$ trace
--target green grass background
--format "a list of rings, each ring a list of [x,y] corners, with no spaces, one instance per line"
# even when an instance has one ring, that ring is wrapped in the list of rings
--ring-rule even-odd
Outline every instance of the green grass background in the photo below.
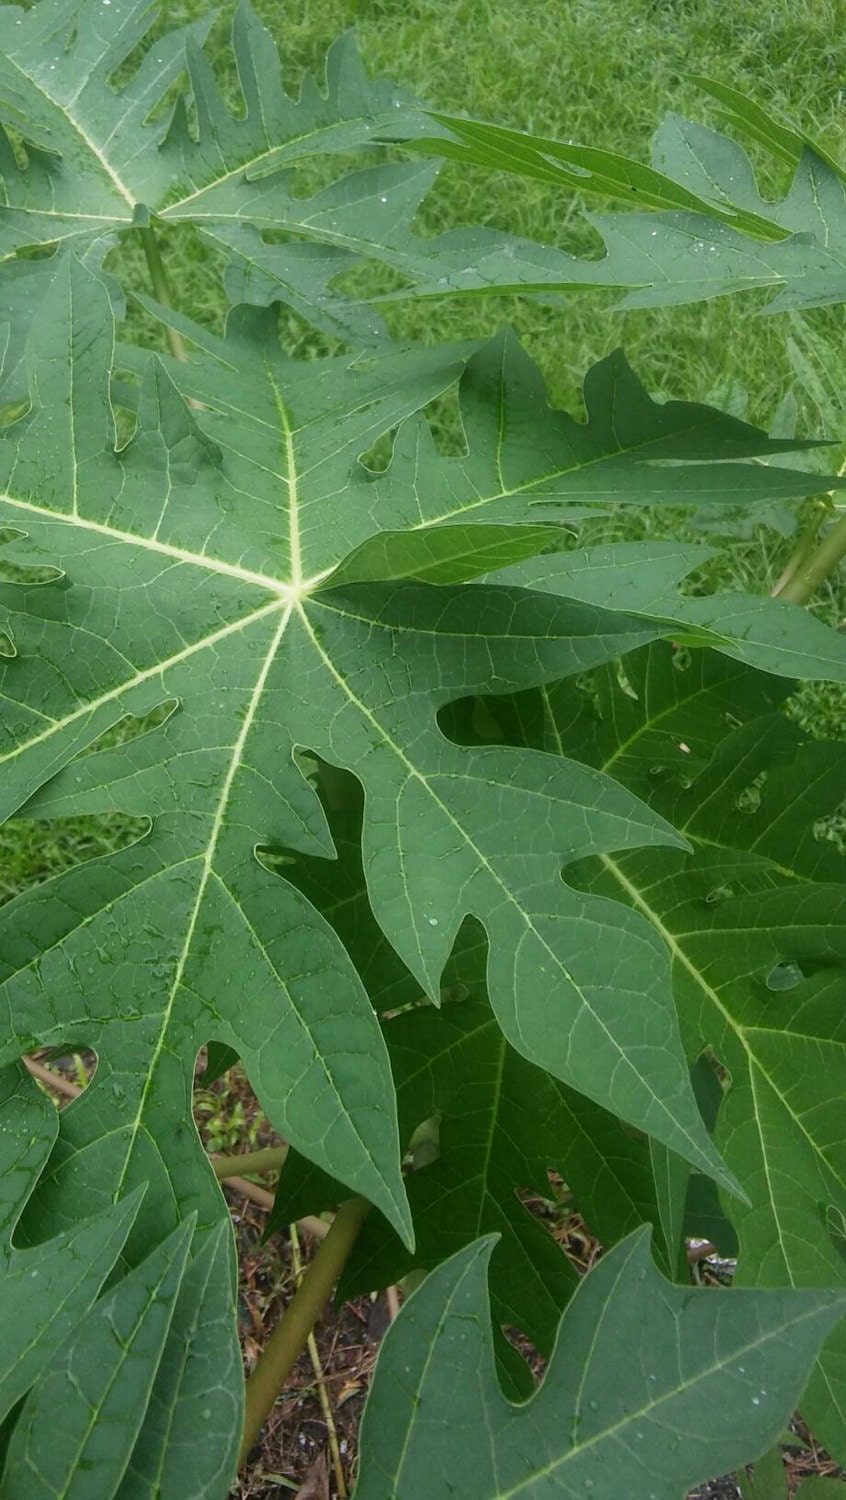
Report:
[[[387,73],[435,107],[646,158],[653,129],[668,108],[713,124],[713,109],[686,77],[693,72],[709,74],[784,112],[843,158],[846,141],[846,4],[838,0],[735,0],[723,5],[711,0],[254,0],[255,9],[278,41],[286,83],[295,94],[304,67],[320,71],[326,48],[341,30],[354,25],[369,71]],[[509,320],[545,373],[553,399],[578,411],[581,376],[589,365],[621,343],[650,391],[700,400],[722,390],[724,400],[736,399],[738,384],[747,390],[749,416],[766,424],[795,378],[786,352],[787,320],[759,316],[764,299],[753,295],[671,310],[614,313],[603,295],[584,296],[558,306],[514,297],[401,304],[392,317],[396,336],[433,342],[490,333]],[[599,247],[572,195],[539,184],[466,168],[447,163],[421,220],[424,233],[483,222],[583,254]],[[0,901],[31,881],[112,846],[127,826],[71,820],[61,825],[10,824],[0,834]],[[204,321],[219,325],[226,307],[203,249],[185,232],[168,238],[165,248],[177,305]],[[765,590],[780,568],[789,545],[764,528],[729,548],[711,580],[716,587]],[[839,690],[816,686],[801,691],[795,712],[819,734],[837,734],[845,698]],[[228,99],[238,108],[238,91],[229,48],[230,5],[225,5],[214,24],[209,49]],[[809,325],[842,347],[846,325],[842,308],[809,314]],[[165,5],[161,24],[178,25],[207,11],[201,0]],[[787,187],[786,175],[753,150],[764,188],[776,195]],[[819,605],[832,621],[843,612],[842,598],[832,584]],[[158,342],[161,334],[132,312],[129,328],[142,339]],[[813,431],[819,412],[800,395],[800,418]],[[634,535],[654,531],[665,522],[647,515],[636,520]],[[313,337],[292,326],[291,337],[304,354],[315,346]],[[140,257],[126,251],[139,284],[143,284]]]

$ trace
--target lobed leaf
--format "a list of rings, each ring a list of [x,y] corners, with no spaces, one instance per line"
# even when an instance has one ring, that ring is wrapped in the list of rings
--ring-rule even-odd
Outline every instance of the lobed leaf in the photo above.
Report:
[[[691,571],[717,554],[713,549],[666,540],[614,544],[538,558],[508,566],[496,574],[498,579],[638,615],[670,621],[679,627],[678,636],[695,644],[712,644],[719,651],[772,674],[813,680],[846,681],[846,652],[842,635],[800,607],[772,597],[740,594],[706,596],[680,595],[677,587]]]
[[[772,116],[724,85],[706,85],[728,108],[728,120],[751,128],[751,133],[796,168],[786,197],[776,204],[761,197],[749,157],[738,144],[716,131],[670,113],[656,133],[650,168],[619,155],[512,131],[479,122],[436,114],[446,138],[423,142],[425,150],[439,150],[462,161],[536,177],[580,191],[598,191],[623,201],[650,205],[646,211],[585,215],[604,241],[606,254],[598,260],[584,260],[542,247],[514,246],[515,264],[510,289],[528,291],[626,290],[620,309],[677,305],[752,289],[777,291],[767,308],[769,312],[826,305],[846,299],[846,177],[836,161],[815,142],[773,120]],[[498,265],[470,265],[450,279],[450,292],[476,292],[502,279]],[[417,295],[434,295],[437,283],[430,281],[417,286]]]
[[[502,1396],[494,1371],[485,1275],[493,1242],[483,1239],[437,1268],[411,1299],[384,1341],[361,1432],[362,1474],[357,1490],[358,1500],[415,1500],[431,1494],[431,1485],[479,1500],[560,1495],[612,1500],[622,1493],[638,1493],[656,1500],[676,1500],[698,1481],[719,1474],[767,1448],[780,1431],[820,1343],[844,1309],[843,1292],[713,1292],[675,1287],[663,1281],[650,1262],[647,1232],[642,1230],[604,1258],[587,1277],[565,1314],[542,1387],[526,1405],[514,1406]]]
[[[674,987],[689,1058],[712,1048],[731,1085],[720,1110],[715,1137],[746,1190],[748,1203],[724,1201],[740,1241],[738,1279],[760,1286],[841,1286],[844,1274],[838,1227],[846,1210],[839,1101],[846,1083],[839,1000],[846,954],[842,938],[846,895],[843,857],[833,844],[816,836],[817,823],[841,802],[846,786],[846,763],[841,746],[815,743],[777,714],[772,680],[698,653],[684,670],[677,668],[665,646],[626,658],[627,692],[606,668],[599,682],[599,715],[565,684],[540,701],[528,694],[498,716],[505,739],[536,745],[566,744],[569,752],[613,774],[683,830],[693,852],[605,856],[572,874],[584,890],[626,900],[660,930],[672,956]],[[843,1451],[845,1430],[839,1395],[843,1357],[840,1331],[825,1348],[802,1405],[808,1421],[833,1451]]]
[[[123,1475],[146,1410],[151,1385],[161,1359],[184,1272],[192,1225],[189,1220],[158,1246],[150,1255],[111,1290],[61,1349],[30,1391],[12,1434],[3,1475],[4,1493],[12,1500],[36,1500],[60,1494],[79,1500],[113,1494]],[[49,1445],[44,1442],[44,1431],[51,1433]]]
[[[316,1168],[372,1200],[406,1241],[412,1234],[387,1050],[365,987],[344,943],[304,889],[288,879],[285,858],[324,861],[336,852],[310,770],[315,760],[353,774],[366,794],[361,848],[369,903],[382,932],[418,987],[436,1001],[462,920],[481,923],[488,946],[486,983],[500,1030],[518,1055],[731,1186],[702,1126],[679,1041],[664,946],[653,928],[623,903],[581,892],[560,873],[590,855],[679,842],[670,824],[616,782],[578,762],[456,742],[438,719],[469,694],[502,694],[575,676],[653,639],[667,624],[526,588],[480,582],[421,582],[414,573],[461,578],[550,541],[550,519],[612,496],[801,492],[811,477],[747,462],[781,447],[750,426],[699,407],[653,405],[621,359],[609,361],[589,381],[587,427],[540,405],[538,377],[510,336],[477,350],[395,350],[376,361],[359,353],[297,364],[281,353],[271,312],[239,309],[221,339],[167,314],[191,335],[196,352],[184,367],[120,351],[117,359],[139,377],[136,432],[117,450],[112,402],[113,314],[103,282],[70,257],[56,270],[25,347],[29,407],[0,432],[3,527],[13,571],[3,583],[4,630],[17,654],[4,657],[4,812],[39,819],[117,811],[148,820],[149,833],[127,848],[26,891],[1,912],[6,1062],[35,1045],[90,1045],[99,1056],[95,1081],[60,1121],[60,1138],[26,1210],[31,1234],[46,1242],[144,1184],[147,1190],[125,1252],[134,1268],[192,1213],[198,1217],[195,1256],[209,1255],[226,1208],[197,1142],[190,1106],[196,1051],[210,1040],[239,1054],[272,1125]],[[187,1414],[211,1385],[234,1414],[237,1385],[230,1344],[201,1335],[231,1319],[231,1290],[200,1261],[185,1277],[174,1334],[147,1370],[132,1463],[121,1483],[151,1487],[157,1463],[175,1485],[189,1466],[180,1433],[161,1419],[175,1390]],[[467,454],[447,459],[435,449],[422,410],[460,374]],[[106,748],[101,737],[129,716],[139,729],[155,708],[156,726]],[[359,456],[397,428],[388,468],[373,472]],[[232,1454],[225,1444],[201,1481],[211,1494]]]
[[[2,1239],[0,1246],[0,1420],[4,1419],[37,1378],[49,1367],[71,1328],[83,1326],[103,1284],[118,1260],[140,1204],[143,1189],[92,1218],[81,1218],[75,1225],[45,1242],[14,1247],[11,1237],[59,1132],[55,1107],[40,1093],[19,1064],[14,1064],[0,1072],[0,1204]]]

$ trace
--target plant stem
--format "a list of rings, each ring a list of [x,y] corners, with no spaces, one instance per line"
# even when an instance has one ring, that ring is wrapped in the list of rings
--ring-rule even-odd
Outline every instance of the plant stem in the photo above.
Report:
[[[235,1176],[242,1176],[247,1173],[260,1173],[281,1170],[285,1163],[289,1150],[289,1145],[276,1146],[236,1155],[211,1155],[209,1159],[217,1178],[224,1179]]]
[[[243,1464],[258,1438],[264,1423],[300,1354],[307,1345],[308,1337],[329,1297],[347,1260],[370,1207],[368,1200],[358,1197],[343,1203],[277,1327],[273,1331],[247,1383],[244,1428],[239,1464]]]
[[[173,303],[165,267],[153,227],[145,227],[139,229],[142,244],[154,292],[161,305],[169,309],[173,309]],[[176,360],[185,361],[187,357],[185,344],[179,332],[165,325],[165,336],[171,353]]]
[[[82,1087],[72,1082],[56,1071],[52,1070],[31,1057],[24,1056],[22,1061],[32,1077],[54,1089],[68,1099],[76,1099],[82,1091]]]
[[[846,514],[834,524],[815,549],[801,561],[778,594],[779,599],[799,604],[805,604],[828,575],[846,555]]]
[[[799,540],[786,565],[771,591],[771,597],[781,597],[785,588],[809,554],[817,541],[820,527],[824,519],[828,507],[815,505],[811,516],[801,535]]]

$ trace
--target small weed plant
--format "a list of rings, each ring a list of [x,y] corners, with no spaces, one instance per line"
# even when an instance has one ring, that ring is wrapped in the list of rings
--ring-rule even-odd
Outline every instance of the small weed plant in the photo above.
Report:
[[[0,1492],[5,1500],[223,1500],[334,1284],[344,1297],[427,1272],[386,1336],[362,1428],[357,1500],[665,1499],[768,1454],[796,1406],[831,1453],[846,1463],[846,1032],[846,868],[835,816],[846,792],[846,749],[811,737],[789,708],[797,682],[846,682],[844,639],[812,606],[846,551],[838,401],[823,331],[801,312],[846,300],[846,172],[822,146],[733,90],[702,80],[730,134],[670,116],[657,132],[652,164],[429,111],[389,81],[369,79],[348,36],[329,52],[324,81],[285,93],[273,40],[243,4],[233,26],[241,101],[224,101],[203,49],[209,22],[150,32],[148,0],[44,0],[0,11],[2,369],[0,373],[0,805],[39,841],[63,820],[112,819],[114,850],[22,888],[0,911]],[[397,302],[501,294],[571,298],[592,288],[643,309],[759,290],[770,314],[790,308],[793,362],[821,417],[816,433],[797,437],[788,398],[769,433],[711,405],[652,398],[620,351],[585,373],[581,415],[551,409],[539,371],[513,334],[432,347],[391,337]],[[199,1054],[207,1082],[240,1061],[280,1148],[219,1136],[247,1169],[283,1164],[269,1226],[335,1210],[329,1233],[244,1389],[236,1330],[236,1263],[228,1208],[191,1112]],[[478,225],[425,237],[415,219],[443,158],[613,200],[615,211],[591,218],[606,247],[591,260]],[[711,592],[708,563],[754,524],[796,533],[774,592]],[[518,1192],[546,1190],[552,1169],[607,1252],[582,1281]],[[192,317],[168,258],[179,236],[194,236],[232,304],[223,329]],[[59,1112],[25,1065],[53,1050],[95,1057],[94,1079]],[[691,1287],[685,1246],[696,1235],[738,1262],[731,1289]],[[761,197],[742,132],[793,176],[781,202]],[[649,538],[596,542],[596,519],[657,517]],[[541,1389],[507,1331],[517,1328],[547,1362]]]

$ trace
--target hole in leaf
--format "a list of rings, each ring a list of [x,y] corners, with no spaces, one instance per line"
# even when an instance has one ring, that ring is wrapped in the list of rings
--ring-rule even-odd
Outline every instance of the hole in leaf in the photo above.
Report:
[[[390,466],[392,460],[394,444],[396,439],[396,429],[392,429],[375,440],[371,447],[358,455],[358,462],[368,473],[377,474],[386,472]]]
[[[846,855],[846,804],[843,804],[836,812],[815,822],[813,828],[813,836],[816,841],[833,844],[841,855]]]
[[[35,586],[60,580],[65,576],[62,570],[52,564],[41,564],[29,561],[26,555],[21,559],[10,558],[0,554],[0,582],[19,584],[23,586]],[[0,548],[27,541],[27,532],[13,527],[0,527]],[[27,551],[36,557],[41,549],[31,539]]]
[[[731,899],[734,895],[734,888],[730,885],[720,885],[711,890],[705,897],[706,904],[714,905],[726,900]]]
[[[537,1347],[525,1333],[514,1325],[502,1324],[501,1330],[506,1341],[520,1357],[524,1364],[534,1386],[539,1387],[543,1379],[546,1367],[546,1362]],[[527,1391],[527,1396],[531,1393]]]
[[[28,1054],[28,1069],[40,1088],[62,1109],[70,1107],[92,1082],[98,1069],[99,1059],[95,1049],[76,1043],[67,1043],[45,1048],[36,1048]]]
[[[691,1074],[695,1092],[702,1108],[702,1100],[705,1096],[700,1097],[697,1081],[697,1074],[701,1073],[703,1089],[707,1087],[704,1080],[707,1076],[706,1069],[716,1078],[723,1093],[727,1092],[731,1085],[732,1080],[730,1071],[718,1057],[711,1047],[706,1047],[701,1054]],[[706,1115],[706,1125],[709,1119]],[[712,1095],[716,1099],[718,1095]]]
[[[93,753],[127,744],[160,727],[167,722],[179,706],[179,700],[173,698],[164,700],[144,715],[126,714],[107,730],[91,745],[85,748],[75,759],[80,760]]]
[[[792,989],[804,981],[805,976],[800,967],[793,961],[788,960],[775,965],[766,977],[766,985],[769,990],[776,993]]]
[[[29,148],[21,132],[6,123],[2,128],[10,146],[17,166],[22,171],[26,171],[29,166],[30,160],[29,150],[34,148]]]
[[[116,813],[98,816],[83,816],[45,820],[11,818],[0,830],[0,905],[27,889],[94,859],[110,855],[129,847],[149,832],[150,820]]]
[[[249,1082],[244,1066],[237,1058],[213,1078],[206,1080],[205,1073],[198,1077],[203,1063],[208,1067],[209,1061],[224,1063],[236,1055],[229,1049],[216,1041],[198,1051],[193,1102],[194,1121],[206,1151],[226,1154],[253,1150],[268,1144],[278,1144],[279,1137],[273,1132]]]
[[[436,1161],[440,1156],[440,1132],[442,1116],[439,1112],[421,1122],[413,1132],[403,1159],[403,1164],[409,1171],[416,1172]]]
[[[638,700],[638,694],[630,680],[621,661],[618,660],[615,665],[615,673],[617,681],[621,689],[627,696],[636,701]]]
[[[8,427],[19,421],[30,409],[30,402],[23,399],[0,405],[0,428]]]
[[[767,779],[767,773],[762,771],[735,799],[735,806],[738,811],[749,814],[754,814],[760,809],[762,798],[762,791]]]

